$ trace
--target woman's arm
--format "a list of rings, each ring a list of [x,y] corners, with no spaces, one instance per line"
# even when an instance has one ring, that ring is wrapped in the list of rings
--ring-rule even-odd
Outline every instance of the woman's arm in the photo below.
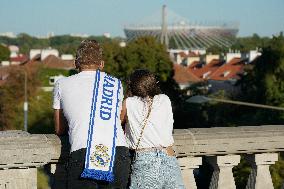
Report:
[[[56,136],[57,134],[58,136],[67,134],[67,129],[68,127],[66,119],[64,116],[62,109],[55,109],[54,111],[54,115],[55,129]]]

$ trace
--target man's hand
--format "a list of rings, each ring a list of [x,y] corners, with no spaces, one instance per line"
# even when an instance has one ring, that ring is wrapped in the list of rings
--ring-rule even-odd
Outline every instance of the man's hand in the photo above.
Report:
[[[55,109],[54,112],[54,117],[55,127],[55,131],[56,135],[63,135],[67,134],[67,129],[68,127],[66,118],[64,116],[62,109]]]
[[[122,108],[120,116],[121,122],[122,127],[123,125],[123,130],[125,125],[126,124],[127,118],[126,101],[127,100],[124,100],[122,104]]]

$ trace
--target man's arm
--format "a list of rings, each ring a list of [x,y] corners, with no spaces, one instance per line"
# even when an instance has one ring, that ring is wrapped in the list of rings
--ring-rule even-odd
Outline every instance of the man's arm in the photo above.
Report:
[[[55,131],[56,135],[63,135],[67,134],[67,129],[68,127],[66,119],[64,116],[62,109],[55,109],[54,112],[54,117],[55,127]]]
[[[126,99],[125,99],[122,104],[122,108],[120,116],[122,126],[124,126],[126,122],[127,115],[126,104]]]

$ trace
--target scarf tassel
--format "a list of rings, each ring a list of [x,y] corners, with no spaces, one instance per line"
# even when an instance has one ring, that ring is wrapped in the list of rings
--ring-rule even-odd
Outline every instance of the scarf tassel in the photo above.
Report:
[[[81,177],[91,179],[102,180],[110,182],[113,182],[114,180],[114,176],[112,172],[97,170],[91,169],[87,169],[85,168],[81,175]]]

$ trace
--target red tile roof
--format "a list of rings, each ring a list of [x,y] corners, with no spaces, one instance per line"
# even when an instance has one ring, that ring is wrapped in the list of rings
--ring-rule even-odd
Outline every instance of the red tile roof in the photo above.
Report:
[[[232,60],[225,64],[224,64],[219,68],[212,74],[210,75],[210,79],[215,80],[225,80],[236,79],[240,79],[240,76],[238,76],[244,72],[244,68],[245,64],[244,61],[241,60],[241,58],[233,58]]]
[[[194,75],[200,80],[209,80],[207,79],[214,80],[222,80],[239,79],[240,77],[240,73],[241,75],[244,71],[245,62],[240,58],[233,58],[230,62],[226,63],[216,59],[213,59],[210,63],[203,65],[199,62],[197,61],[193,62],[190,66],[187,67],[188,71]]]
[[[182,58],[193,57],[199,57],[199,55],[194,52],[190,51],[189,50],[187,55],[185,52],[180,52],[179,54]]]
[[[194,61],[187,67],[190,69],[194,69],[194,67],[198,66],[200,63],[200,61]]]
[[[188,68],[194,75],[203,80],[204,79],[208,79],[212,73],[214,73],[222,64],[222,62],[220,60],[214,59],[212,61],[207,64],[203,65],[200,64],[202,63],[196,64],[196,63],[191,65],[191,66],[188,67]],[[205,75],[207,72],[208,77],[204,78],[203,77],[204,73]]]
[[[70,60],[63,60],[53,55],[50,55],[47,57],[42,61],[45,67],[59,69],[65,69],[70,70],[68,69],[73,69],[75,68],[74,61]]]
[[[186,58],[188,55],[184,52],[180,52],[179,55],[184,58]]]
[[[18,62],[22,63],[28,61],[28,57],[25,55],[19,55],[16,57],[11,57],[10,60],[12,62]]]
[[[174,72],[175,72],[174,76],[174,80],[179,84],[181,84],[193,82],[197,82],[202,81],[197,77],[189,70],[185,67],[181,65],[175,64],[174,65]]]

